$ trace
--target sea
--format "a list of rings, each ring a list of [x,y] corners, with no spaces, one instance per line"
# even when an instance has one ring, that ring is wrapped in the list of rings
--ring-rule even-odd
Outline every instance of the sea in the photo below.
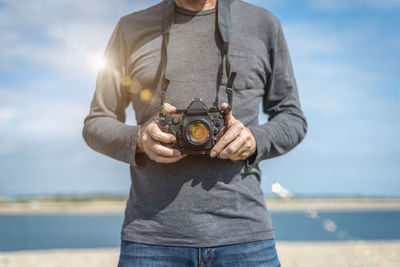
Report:
[[[120,233],[123,220],[123,215],[81,215],[59,214],[47,214],[45,215],[0,215],[0,252],[27,250],[78,248],[116,248],[120,246]],[[400,240],[400,211],[311,211],[300,212],[279,211],[271,212],[272,221],[277,241],[341,241],[346,240],[387,241]]]

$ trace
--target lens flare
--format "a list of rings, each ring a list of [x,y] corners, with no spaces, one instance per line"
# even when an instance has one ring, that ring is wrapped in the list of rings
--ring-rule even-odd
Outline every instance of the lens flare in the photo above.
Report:
[[[145,102],[151,101],[149,100],[152,98],[152,94],[151,90],[146,88],[146,89],[141,90],[140,93],[140,99]]]
[[[131,82],[128,88],[128,91],[133,94],[138,94],[142,88],[142,86],[138,80],[134,79],[135,80],[131,80]]]
[[[278,183],[276,183],[272,185],[272,192],[279,194],[282,189],[282,186]]]
[[[323,226],[326,231],[331,232],[332,232],[332,233],[336,231],[338,227],[337,226],[334,221],[330,219],[327,219],[323,221]]]
[[[129,76],[126,75],[122,77],[121,80],[121,85],[124,86],[129,87],[131,84],[131,80]]]
[[[283,187],[278,183],[276,183],[272,185],[272,192],[273,192],[277,194],[283,199],[287,199],[289,200],[292,196],[292,195],[289,191],[289,190]]]
[[[314,208],[307,208],[306,207],[305,212],[306,217],[314,219],[318,219],[318,211]]]
[[[189,126],[190,136],[191,140],[196,142],[197,143],[203,143],[207,140],[209,135],[209,131],[205,125],[201,123],[194,123]]]

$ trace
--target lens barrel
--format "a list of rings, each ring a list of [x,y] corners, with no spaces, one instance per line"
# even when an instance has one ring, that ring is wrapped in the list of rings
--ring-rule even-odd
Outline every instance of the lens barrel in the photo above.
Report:
[[[192,144],[193,145],[202,145],[208,142],[211,136],[211,133],[209,125],[208,125],[202,121],[198,120],[195,120],[188,124],[185,129],[185,134],[186,140]]]

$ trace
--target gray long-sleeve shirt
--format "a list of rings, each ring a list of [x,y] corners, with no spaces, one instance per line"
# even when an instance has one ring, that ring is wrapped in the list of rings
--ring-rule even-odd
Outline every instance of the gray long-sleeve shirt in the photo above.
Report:
[[[278,19],[267,10],[236,0],[231,2],[232,32],[229,52],[232,71],[238,72],[233,97],[233,115],[252,131],[257,143],[257,151],[249,162],[244,161],[234,162],[204,155],[190,155],[177,162],[169,164],[158,163],[150,159],[143,153],[136,153],[137,130],[157,117],[159,105],[160,80],[156,79],[161,57],[161,23],[163,3],[121,18],[112,35],[105,52],[107,67],[99,71],[90,113],[85,119],[83,135],[89,146],[101,153],[130,164],[132,186],[126,208],[121,237],[126,240],[152,244],[205,247],[269,239],[274,237],[273,229],[260,186],[261,174],[257,164],[262,160],[284,154],[296,146],[304,137],[307,127],[306,121],[300,106],[296,84],[286,42]],[[185,109],[193,97],[200,97],[211,108],[218,90],[218,103],[227,102],[224,86],[228,80],[224,72],[221,85],[217,85],[217,74],[221,58],[220,50],[222,42],[216,27],[216,10],[193,12],[176,7],[175,22],[171,30],[168,51],[168,64],[166,76],[170,81],[165,102]],[[131,102],[134,109],[138,126],[125,125],[125,110]],[[265,113],[269,114],[269,122],[259,125],[258,120],[259,106],[261,102]]]

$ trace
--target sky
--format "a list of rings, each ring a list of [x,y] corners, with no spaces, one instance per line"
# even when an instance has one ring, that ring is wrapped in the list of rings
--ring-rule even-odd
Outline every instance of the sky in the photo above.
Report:
[[[400,30],[400,0],[272,0],[268,1],[254,0],[249,2],[269,10],[281,21],[289,49],[299,90],[301,104],[308,121],[309,129],[304,141],[289,153],[280,157],[262,161],[260,165],[263,173],[261,186],[265,194],[271,194],[271,185],[277,182],[295,196],[316,195],[400,196]],[[128,195],[130,183],[129,166],[91,150],[82,139],[83,118],[87,115],[94,91],[98,65],[108,40],[119,18],[132,12],[149,7],[160,1],[107,0],[67,1],[0,0],[0,197],[10,198],[29,195],[80,194],[93,194],[100,193]],[[127,111],[128,117],[127,124],[136,124],[131,105]],[[266,114],[260,114],[260,124],[267,121]]]

